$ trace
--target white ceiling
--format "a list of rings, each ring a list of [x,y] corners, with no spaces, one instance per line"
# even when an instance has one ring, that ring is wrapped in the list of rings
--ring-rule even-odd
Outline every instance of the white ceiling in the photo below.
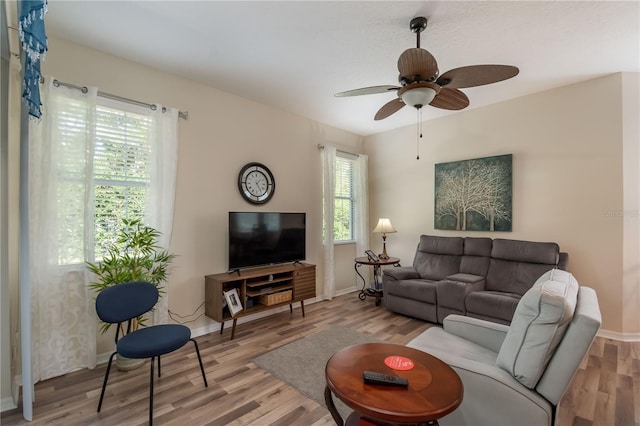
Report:
[[[493,63],[518,66],[521,72],[515,78],[488,86],[466,89],[472,108],[620,71],[640,71],[640,3],[636,1],[617,2],[603,1],[556,2],[373,1],[226,2],[218,1],[75,1],[49,0],[49,14],[45,17],[47,35],[65,39],[196,81],[364,136],[416,123],[416,110],[406,107],[385,120],[375,122],[372,117],[382,105],[394,98],[395,92],[347,98],[334,98],[333,93],[373,85],[398,84],[397,58],[406,48],[415,47],[416,37],[409,29],[409,21],[416,16],[427,16],[429,23],[420,43],[436,57],[441,73],[460,66]],[[454,113],[429,107],[423,110],[424,120]]]

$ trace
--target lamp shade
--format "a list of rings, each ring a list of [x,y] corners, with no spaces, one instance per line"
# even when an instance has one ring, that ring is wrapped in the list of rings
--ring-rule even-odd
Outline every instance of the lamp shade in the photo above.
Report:
[[[401,99],[405,104],[419,109],[428,104],[433,100],[436,95],[436,91],[434,89],[427,87],[419,87],[408,90],[401,94]]]
[[[380,218],[374,230],[372,231],[375,233],[393,233],[397,232],[393,226],[388,218]]]

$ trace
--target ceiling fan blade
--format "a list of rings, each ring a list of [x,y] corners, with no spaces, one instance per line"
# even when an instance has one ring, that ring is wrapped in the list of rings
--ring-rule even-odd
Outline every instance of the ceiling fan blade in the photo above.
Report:
[[[437,75],[438,69],[436,60],[431,53],[424,49],[420,48],[409,48],[400,55],[397,65],[401,77],[411,82],[420,81],[427,81]]]
[[[376,114],[374,120],[378,121],[386,118],[393,114],[402,108],[405,104],[400,98],[396,98],[382,106]]]
[[[400,88],[396,86],[386,85],[382,85],[380,86],[374,86],[356,89],[338,93],[334,94],[335,97],[341,97],[356,96],[374,94],[396,91]]]
[[[474,87],[499,82],[514,77],[519,73],[519,69],[515,66],[501,65],[473,65],[453,69],[446,72],[439,77],[436,82],[441,86],[445,86],[449,88],[463,88]]]
[[[449,110],[460,110],[466,108],[469,104],[469,99],[461,90],[444,87],[440,91],[435,97],[430,104],[432,106],[438,108]]]

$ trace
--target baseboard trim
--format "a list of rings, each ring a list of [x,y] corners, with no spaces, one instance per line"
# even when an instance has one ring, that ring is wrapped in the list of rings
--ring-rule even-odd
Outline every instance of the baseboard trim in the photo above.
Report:
[[[354,292],[359,291],[359,290],[356,286],[344,289],[341,290],[336,293],[336,297],[339,296],[343,296],[341,295],[348,294]]]
[[[624,342],[640,342],[640,332],[632,333],[623,333],[606,330],[601,329],[597,335],[601,337]]]
[[[0,400],[0,412],[3,412],[17,408],[17,406],[14,401],[12,397],[7,397]]]
[[[3,398],[0,401],[0,412],[4,412],[10,410],[16,409],[18,407],[17,402],[19,397],[19,393],[22,380],[20,375],[15,375],[13,379],[11,386],[12,396]]]

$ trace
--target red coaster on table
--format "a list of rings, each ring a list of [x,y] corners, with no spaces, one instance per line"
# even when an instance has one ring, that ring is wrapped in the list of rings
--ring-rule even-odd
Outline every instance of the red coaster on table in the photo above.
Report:
[[[414,368],[414,363],[411,359],[401,356],[387,356],[384,361],[385,365],[395,370],[403,371],[410,370]]]

